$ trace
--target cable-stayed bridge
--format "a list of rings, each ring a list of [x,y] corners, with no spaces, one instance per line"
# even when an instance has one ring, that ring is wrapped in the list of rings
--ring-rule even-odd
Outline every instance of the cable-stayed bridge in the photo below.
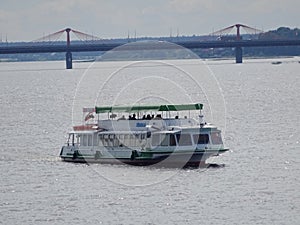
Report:
[[[31,42],[27,42],[26,44],[18,45],[0,45],[0,54],[36,53],[66,52],[66,69],[72,69],[72,52],[103,51],[108,51],[125,44],[129,42],[120,42],[116,43],[106,42],[98,37],[68,28],[56,32],[48,35]],[[269,39],[271,40],[263,39],[263,40],[255,38],[259,34],[263,33],[263,31],[240,24],[236,24],[210,34],[212,40],[208,41],[172,41],[175,45],[164,45],[168,48],[184,47],[190,49],[196,49],[203,48],[201,49],[216,48],[235,48],[235,53],[236,63],[242,63],[243,59],[243,47],[259,47],[282,46],[300,46],[300,40],[280,39]],[[136,50],[137,46],[141,50],[152,50],[158,47],[155,45],[148,44],[149,45],[130,45],[122,47],[125,50]],[[248,35],[247,40],[243,40],[241,33],[242,29],[246,31]],[[62,43],[57,41],[64,34],[66,34],[66,42]],[[71,42],[71,34],[73,34],[81,41],[77,42],[75,41]],[[234,30],[234,35],[230,34]]]

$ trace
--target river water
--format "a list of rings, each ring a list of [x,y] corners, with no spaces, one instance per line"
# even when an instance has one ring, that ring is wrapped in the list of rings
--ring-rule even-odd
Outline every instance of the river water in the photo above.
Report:
[[[241,65],[234,64],[232,60],[213,61],[191,60],[179,60],[136,62],[114,62],[74,63],[74,70],[64,70],[65,62],[44,62],[0,63],[0,96],[1,106],[0,129],[0,224],[300,224],[300,161],[299,157],[300,145],[300,67],[299,58],[280,59],[282,64],[275,65],[271,63],[279,59],[248,59]],[[222,129],[225,144],[231,150],[220,156],[209,159],[209,162],[225,165],[219,168],[183,169],[136,167],[122,165],[91,165],[67,163],[61,161],[58,157],[61,147],[66,142],[66,135],[73,125],[81,122],[81,107],[88,106],[115,104],[148,103],[156,102],[179,103],[194,102],[204,102],[206,120],[215,124]]]

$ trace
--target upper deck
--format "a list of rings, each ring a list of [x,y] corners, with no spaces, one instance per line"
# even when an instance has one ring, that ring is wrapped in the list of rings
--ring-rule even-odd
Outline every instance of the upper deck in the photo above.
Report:
[[[165,119],[155,119],[147,120],[143,119],[129,120],[113,120],[109,119],[103,120],[98,120],[98,125],[99,129],[103,129],[109,131],[113,130],[116,131],[138,131],[157,130],[178,129],[186,128],[199,127],[200,123],[194,119],[190,118],[174,119],[176,118],[167,118]]]
[[[201,110],[203,109],[203,105],[199,103],[193,104],[167,105],[149,105],[127,106],[109,106],[95,107],[95,112],[98,116],[97,124],[99,128],[104,130],[111,131],[111,130],[118,131],[138,131],[155,130],[178,129],[182,128],[195,127],[199,127],[202,121],[201,120],[203,116],[201,114]],[[178,113],[181,111],[187,111],[189,116],[191,110],[199,110],[200,118],[200,122],[194,119],[187,116],[179,117]],[[108,117],[107,119],[100,119],[99,115],[107,113]],[[170,115],[175,112],[178,115]],[[123,114],[128,114],[127,118]],[[116,115],[121,113],[122,115]]]

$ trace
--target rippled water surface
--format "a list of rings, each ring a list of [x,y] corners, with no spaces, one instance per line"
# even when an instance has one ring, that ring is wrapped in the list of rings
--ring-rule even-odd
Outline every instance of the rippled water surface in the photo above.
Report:
[[[300,65],[297,58],[281,59],[283,63],[279,65],[272,65],[272,59],[246,60],[244,64],[238,65],[228,61],[208,61],[192,60],[132,62],[116,62],[76,63],[73,70],[64,70],[64,62],[0,63],[0,98],[1,102],[0,135],[0,224],[199,224],[300,224],[300,197],[299,186],[300,162],[299,158],[300,144]],[[66,139],[66,134],[73,125],[81,121],[81,107],[113,103],[118,104],[160,101],[176,103],[191,102],[203,102],[207,120],[222,128],[226,146],[230,148],[229,152],[208,161],[226,165],[220,168],[196,169],[176,169],[137,167],[109,165],[94,165],[76,164],[61,162],[58,156],[61,147]]]

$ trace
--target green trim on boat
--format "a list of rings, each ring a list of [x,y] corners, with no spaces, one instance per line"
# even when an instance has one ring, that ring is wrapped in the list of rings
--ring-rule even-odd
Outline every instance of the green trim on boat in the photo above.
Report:
[[[100,113],[119,112],[129,112],[148,111],[177,111],[196,110],[202,110],[203,108],[203,104],[199,103],[194,103],[192,104],[179,104],[173,105],[175,104],[163,105],[149,105],[129,106],[103,106],[99,107],[97,106],[95,107],[95,111],[98,115]]]

